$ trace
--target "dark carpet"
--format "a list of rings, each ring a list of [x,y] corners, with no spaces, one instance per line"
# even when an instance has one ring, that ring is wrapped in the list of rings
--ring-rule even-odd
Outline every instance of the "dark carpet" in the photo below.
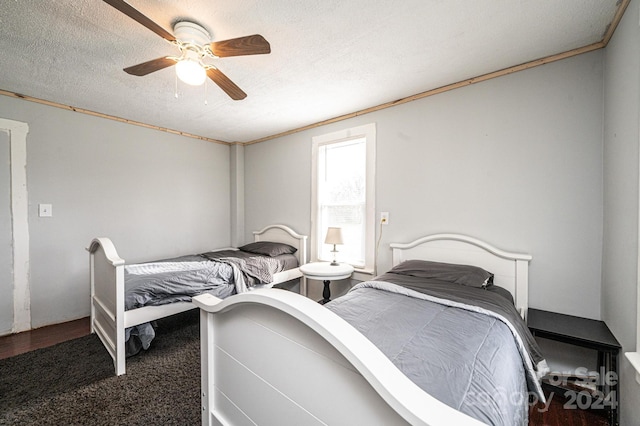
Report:
[[[200,406],[200,359],[198,309],[157,321],[156,336],[150,349],[127,360],[127,374],[115,377],[113,362],[96,335],[91,335],[6,359],[0,361],[0,424],[15,425],[43,424],[50,425],[197,425],[201,423]]]

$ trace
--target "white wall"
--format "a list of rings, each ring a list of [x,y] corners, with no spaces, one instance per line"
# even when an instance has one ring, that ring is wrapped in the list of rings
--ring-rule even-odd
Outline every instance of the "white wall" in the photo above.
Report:
[[[113,240],[121,258],[133,262],[190,253],[228,245],[230,237],[229,224],[230,183],[229,178],[229,147],[135,126],[12,98],[0,96],[0,117],[27,123],[30,127],[27,139],[27,181],[29,201],[30,273],[32,326],[36,327],[89,316],[89,297],[88,254],[85,250],[92,238],[106,235]],[[40,218],[37,214],[39,203],[53,203],[53,218]],[[0,299],[13,298],[2,291]]]
[[[638,263],[639,180],[639,145],[640,131],[639,127],[640,107],[640,55],[639,0],[632,0],[605,52],[605,71],[604,86],[605,92],[604,117],[604,231],[602,287],[602,317],[623,347],[623,351],[636,351]],[[640,385],[636,384],[634,371],[625,357],[621,355],[621,425],[640,425]]]
[[[602,229],[602,51],[590,53],[351,119],[245,147],[246,229],[250,230],[275,220],[291,225],[301,232],[310,232],[310,169],[312,136],[371,122],[377,123],[377,212],[390,211],[390,224],[384,228],[378,271],[390,268],[389,242],[411,240],[430,232],[460,232],[484,239],[504,249],[532,253],[530,306],[593,318],[600,318],[600,292]]]
[[[311,138],[306,131],[302,138],[294,136],[246,146],[244,155],[245,161],[245,241],[252,241],[251,232],[273,223],[280,223],[290,226],[297,232],[309,235],[311,224],[310,210],[311,202]]]

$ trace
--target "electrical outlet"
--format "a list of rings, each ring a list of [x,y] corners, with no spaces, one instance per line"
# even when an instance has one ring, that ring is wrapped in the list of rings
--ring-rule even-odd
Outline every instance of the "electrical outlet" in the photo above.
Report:
[[[389,212],[381,212],[380,217],[380,223],[384,225],[388,225],[389,223]]]

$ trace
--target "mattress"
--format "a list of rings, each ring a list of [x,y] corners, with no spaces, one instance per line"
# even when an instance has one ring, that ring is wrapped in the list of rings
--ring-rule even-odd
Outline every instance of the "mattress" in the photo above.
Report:
[[[408,377],[421,388],[442,402],[483,422],[495,425],[526,425],[528,418],[528,400],[530,392],[544,400],[538,381],[538,367],[546,365],[535,353],[532,357],[525,342],[528,338],[519,335],[520,331],[509,322],[518,321],[512,318],[507,319],[478,307],[470,299],[465,303],[445,299],[442,294],[435,297],[395,283],[393,274],[386,274],[374,281],[359,284],[344,296],[334,300],[325,306],[346,320],[370,340]],[[511,303],[506,295],[483,289],[470,290],[465,287],[463,291],[481,294],[483,298]],[[401,277],[400,284],[417,284],[424,288],[424,280],[413,277]],[[465,286],[448,284],[453,292]]]
[[[146,306],[155,306],[179,302],[189,302],[193,296],[207,293],[222,298],[245,291],[254,286],[272,283],[274,273],[298,267],[298,259],[292,254],[285,254],[274,256],[266,256],[235,250],[226,250],[185,256],[144,263],[125,266],[125,311]],[[125,329],[126,356],[135,355],[143,349],[148,349],[155,336],[155,331],[149,322]]]

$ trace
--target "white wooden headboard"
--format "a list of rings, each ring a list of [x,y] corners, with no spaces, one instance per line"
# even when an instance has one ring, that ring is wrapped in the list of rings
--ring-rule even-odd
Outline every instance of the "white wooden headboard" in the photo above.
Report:
[[[254,241],[268,241],[288,244],[298,249],[294,255],[298,258],[299,264],[303,264],[307,263],[307,236],[299,234],[286,225],[274,224],[275,225],[270,225],[258,231],[254,231]]]
[[[420,238],[408,243],[391,243],[392,253],[392,262],[394,266],[406,260],[417,259],[478,266],[494,274],[494,284],[508,290],[513,295],[516,307],[525,320],[528,308],[528,266],[533,256],[527,254],[507,252],[475,238],[459,234],[435,234]]]

